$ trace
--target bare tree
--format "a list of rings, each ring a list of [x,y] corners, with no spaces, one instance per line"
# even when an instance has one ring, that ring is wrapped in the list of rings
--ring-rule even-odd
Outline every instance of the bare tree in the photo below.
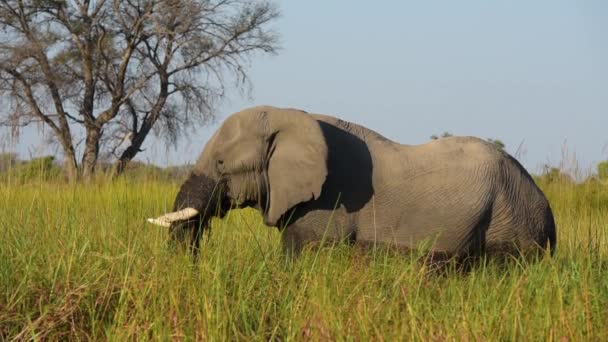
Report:
[[[6,104],[0,113],[1,123],[14,129],[38,122],[49,127],[65,156],[65,168],[70,179],[91,178],[102,151],[113,154],[116,161],[116,174],[120,174],[128,163],[141,149],[143,142],[152,130],[173,142],[190,126],[207,122],[213,115],[214,106],[224,95],[229,79],[238,87],[248,87],[246,68],[253,53],[276,53],[278,36],[268,25],[279,15],[276,7],[268,1],[229,0],[0,0],[0,91]],[[83,141],[78,141],[76,131],[84,132]]]

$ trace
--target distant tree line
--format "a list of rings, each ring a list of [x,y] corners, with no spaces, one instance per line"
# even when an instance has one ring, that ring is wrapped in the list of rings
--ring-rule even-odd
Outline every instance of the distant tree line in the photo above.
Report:
[[[54,156],[46,156],[25,161],[18,159],[15,153],[0,153],[0,181],[7,181],[9,178],[14,181],[22,183],[41,180],[46,181],[56,181],[67,180],[61,163],[57,163]],[[125,170],[124,175],[130,179],[141,180],[153,180],[175,182],[180,182],[188,176],[192,166],[186,165],[162,167],[133,160]],[[556,167],[545,165],[541,173],[533,176],[537,182],[556,183],[575,183],[574,179],[568,174]],[[583,182],[598,182],[608,186],[608,160],[598,164],[595,172]],[[113,164],[100,162],[98,175],[103,178],[111,178]]]
[[[26,161],[18,159],[16,154],[12,153],[0,153],[0,182],[26,183],[34,181],[49,181],[56,182],[69,181],[64,171],[62,163],[57,163],[55,156],[45,156],[31,159]],[[162,167],[137,161],[132,161],[124,171],[123,176],[129,179],[141,181],[151,180],[173,182],[181,182],[187,177],[191,169],[191,165],[186,165]],[[96,177],[103,179],[111,179],[113,176],[113,165],[110,163],[99,162]]]

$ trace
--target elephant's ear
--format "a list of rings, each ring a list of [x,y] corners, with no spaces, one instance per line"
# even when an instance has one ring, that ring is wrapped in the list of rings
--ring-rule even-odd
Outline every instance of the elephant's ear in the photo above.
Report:
[[[311,115],[303,112],[290,111],[289,115],[283,115],[280,119],[271,121],[281,121],[279,129],[274,134],[274,138],[270,147],[267,170],[268,174],[269,202],[264,215],[264,222],[270,226],[275,226],[280,217],[297,204],[318,198],[327,175],[327,146],[319,124]]]

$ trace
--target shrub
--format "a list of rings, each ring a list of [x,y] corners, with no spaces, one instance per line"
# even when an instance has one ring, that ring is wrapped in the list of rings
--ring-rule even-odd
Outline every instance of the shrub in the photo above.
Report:
[[[545,165],[543,173],[539,176],[535,177],[537,182],[549,183],[566,183],[570,184],[575,183],[571,176],[566,173],[562,172],[559,168],[555,167],[551,167],[547,165]]]
[[[19,162],[16,153],[0,153],[0,173],[2,172],[6,172],[15,167]]]
[[[38,180],[46,181],[51,180],[61,179],[63,175],[63,169],[55,163],[55,156],[46,156],[44,157],[36,158],[26,162],[19,163],[15,162],[12,166],[3,171],[3,178],[9,178],[20,183],[25,183]]]
[[[598,172],[598,177],[600,181],[608,181],[608,160],[603,162],[602,162],[597,166]]]

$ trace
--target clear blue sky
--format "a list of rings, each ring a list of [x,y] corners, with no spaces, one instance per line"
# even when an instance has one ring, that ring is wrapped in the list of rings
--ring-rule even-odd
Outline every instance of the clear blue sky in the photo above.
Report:
[[[587,170],[600,160],[608,159],[608,1],[600,1],[407,1],[304,1],[288,0],[279,2],[283,17],[274,25],[281,34],[283,48],[278,56],[254,58],[250,71],[254,87],[251,99],[235,94],[219,110],[219,122],[231,112],[256,104],[296,107],[309,111],[330,114],[365,125],[399,142],[410,144],[424,143],[433,134],[449,131],[455,134],[497,138],[505,142],[512,154],[523,141],[525,151],[518,158],[533,172],[546,162],[556,164],[562,159],[562,145],[575,153],[581,167]],[[182,141],[177,149],[167,149],[164,142],[149,139],[144,146],[147,150],[138,158],[161,164],[174,164],[194,161],[217,124],[200,129],[189,141]],[[39,151],[40,142],[30,130],[18,146],[19,152]]]

